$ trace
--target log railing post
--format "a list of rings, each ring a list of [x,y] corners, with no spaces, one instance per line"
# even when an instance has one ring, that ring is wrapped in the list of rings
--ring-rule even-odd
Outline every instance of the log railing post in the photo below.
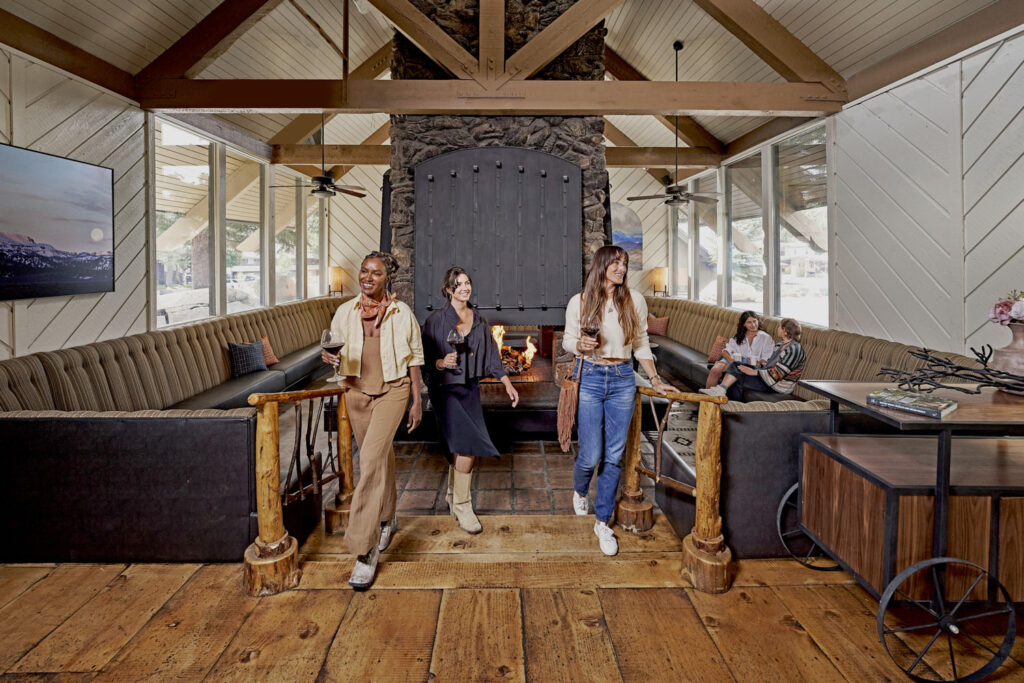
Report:
[[[699,406],[696,445],[696,498],[695,525],[692,531],[683,541],[683,571],[697,589],[705,592],[718,593],[727,591],[731,583],[730,567],[732,556],[731,550],[726,546],[722,530],[722,521],[719,510],[722,467],[720,450],[721,410],[719,404],[704,400]]]
[[[352,432],[351,425],[347,415],[346,395],[343,393],[338,396],[336,419],[336,449],[341,475],[337,494],[333,505],[326,506],[324,512],[325,529],[326,533],[334,534],[343,533],[347,526],[353,490]]]
[[[281,494],[279,443],[278,404],[275,400],[258,404],[256,458],[256,488],[258,523],[258,536],[246,550],[244,556],[245,573],[244,577],[246,593],[256,596],[273,594],[296,587],[302,574],[298,568],[298,544],[295,538],[289,535],[284,527]]]
[[[642,408],[641,397],[639,393],[635,397],[634,408],[623,455],[625,475],[625,482],[623,496],[616,506],[616,522],[624,530],[636,533],[640,533],[651,529],[654,524],[652,503],[644,500],[644,495],[640,487],[640,477],[637,467],[641,459],[641,430]]]

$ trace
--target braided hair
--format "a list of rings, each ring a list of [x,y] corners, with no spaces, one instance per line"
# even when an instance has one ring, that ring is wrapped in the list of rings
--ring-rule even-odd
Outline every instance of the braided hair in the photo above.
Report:
[[[395,272],[399,269],[399,265],[395,257],[390,253],[378,251],[372,251],[364,257],[363,262],[364,264],[366,260],[373,258],[381,260],[384,264],[387,276],[390,279]]]

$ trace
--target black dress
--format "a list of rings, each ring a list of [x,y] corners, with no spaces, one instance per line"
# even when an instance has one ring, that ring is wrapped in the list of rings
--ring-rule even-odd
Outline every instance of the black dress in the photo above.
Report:
[[[468,352],[459,354],[459,371],[436,369],[436,361],[455,350],[447,341],[447,336],[460,322],[459,316],[449,302],[445,307],[432,313],[423,324],[423,339],[428,391],[439,429],[448,451],[447,457],[450,461],[453,453],[478,457],[496,457],[500,455],[491,440],[484,422],[479,385],[481,379],[489,376],[498,379],[506,375],[500,359],[499,351],[485,319],[474,309],[472,326],[466,338]]]

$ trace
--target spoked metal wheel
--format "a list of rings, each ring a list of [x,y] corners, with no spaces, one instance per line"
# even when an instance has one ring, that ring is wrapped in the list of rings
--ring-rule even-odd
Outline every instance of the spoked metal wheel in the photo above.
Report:
[[[842,569],[836,562],[823,553],[821,549],[799,526],[799,512],[797,502],[797,496],[800,483],[796,483],[786,492],[780,501],[777,511],[777,533],[783,545],[791,556],[806,567],[820,571],[834,571]]]
[[[968,561],[940,556],[919,562],[902,571],[889,583],[881,597],[877,615],[878,634],[891,659],[914,681],[979,681],[995,671],[1010,654],[1016,631],[1016,614],[1008,593],[998,580],[981,567]],[[989,600],[990,586],[994,586],[996,599]]]

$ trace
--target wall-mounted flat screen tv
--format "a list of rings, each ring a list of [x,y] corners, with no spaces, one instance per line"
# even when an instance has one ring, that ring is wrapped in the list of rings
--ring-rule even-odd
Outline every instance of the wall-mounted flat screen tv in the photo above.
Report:
[[[114,250],[113,173],[111,169],[0,143],[0,300],[18,299],[114,291]]]

